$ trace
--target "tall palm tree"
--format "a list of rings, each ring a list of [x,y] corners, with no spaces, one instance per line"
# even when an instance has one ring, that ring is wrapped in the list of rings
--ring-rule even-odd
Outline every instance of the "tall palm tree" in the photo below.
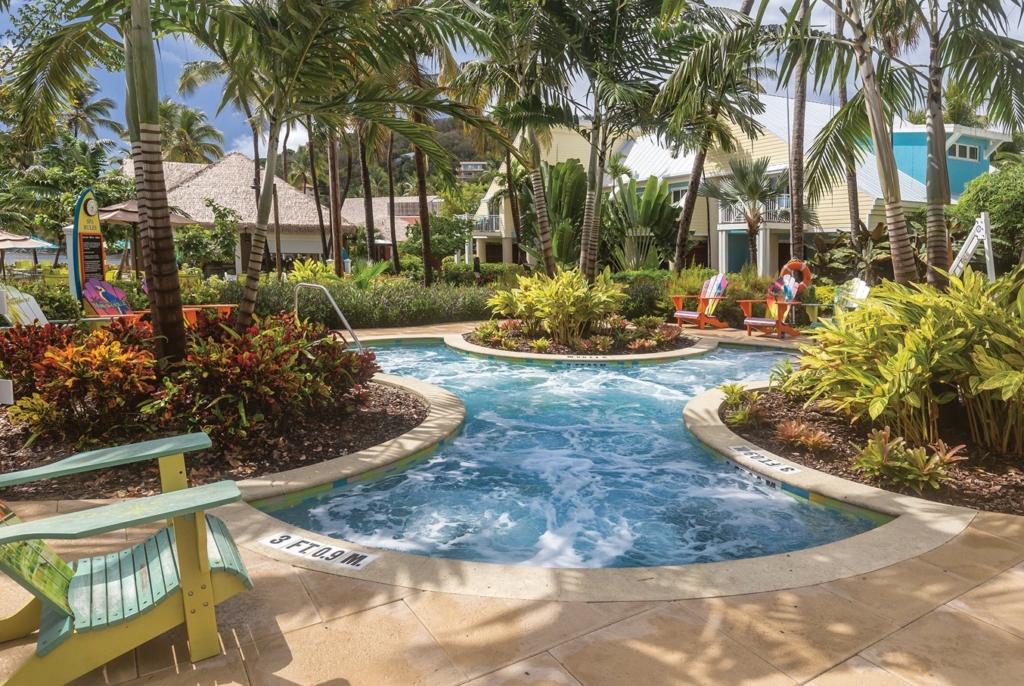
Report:
[[[80,136],[90,139],[98,139],[97,127],[105,127],[113,131],[120,136],[124,135],[126,130],[123,124],[110,118],[111,113],[116,107],[114,100],[110,98],[94,99],[99,89],[95,81],[89,81],[82,84],[71,93],[65,117],[68,127],[76,138]]]
[[[791,140],[790,164],[791,224],[791,233],[790,248],[792,257],[799,260],[804,259],[804,233],[803,216],[804,194],[804,149],[807,90],[807,57],[801,54],[796,66],[793,106],[793,124]],[[805,27],[809,20],[808,4],[807,0],[800,0],[796,21]]]
[[[161,103],[161,113],[162,145],[164,149],[164,159],[171,162],[210,163],[223,156],[224,135],[213,126],[207,123],[207,115],[200,110],[167,99]]]
[[[730,176],[723,179],[705,179],[701,184],[700,195],[717,200],[724,206],[736,208],[742,215],[747,226],[747,233],[749,242],[750,262],[756,269],[758,256],[757,237],[764,224],[766,210],[773,205],[778,208],[781,200],[789,193],[789,174],[784,171],[776,175],[769,174],[770,157],[763,157],[750,162],[735,158],[730,161]]]
[[[870,252],[869,242],[865,240],[861,230],[858,184],[856,166],[856,160],[851,150],[843,150],[842,154],[845,171],[846,187],[850,227],[850,238],[853,249],[860,253],[866,260]],[[840,108],[846,107],[848,100],[847,77],[843,76],[836,82],[836,92]],[[837,40],[842,41],[845,23],[842,14],[834,11],[834,30]]]
[[[689,239],[691,223],[701,183],[707,153],[714,146],[728,153],[735,145],[730,123],[752,138],[761,130],[752,116],[764,110],[758,98],[761,89],[758,83],[758,37],[764,3],[753,21],[747,19],[754,0],[744,0],[740,10],[740,17],[725,27],[711,27],[706,32],[695,34],[693,47],[672,71],[662,86],[654,107],[670,111],[669,137],[677,147],[685,147],[694,151],[694,159],[679,221],[674,264],[676,271],[682,270]],[[688,4],[681,2],[666,2],[664,21],[684,16],[689,9]]]

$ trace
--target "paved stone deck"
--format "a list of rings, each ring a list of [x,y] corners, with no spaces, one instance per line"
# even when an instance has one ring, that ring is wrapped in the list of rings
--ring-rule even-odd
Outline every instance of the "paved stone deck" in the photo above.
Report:
[[[564,685],[582,686],[729,685],[905,686],[909,684],[953,686],[1017,686],[1024,683],[1024,518],[982,512],[957,538],[916,558],[871,573],[823,584],[776,592],[670,602],[564,602],[499,599],[414,590],[310,571],[242,550],[256,588],[218,607],[223,654],[196,665],[188,664],[182,631],[174,630],[79,680],[76,684],[329,686]],[[150,533],[149,527],[73,542],[56,542],[55,547],[68,558],[112,552]],[[93,506],[83,502],[13,503],[15,511],[27,519]],[[0,681],[34,648],[34,637],[0,645]],[[0,616],[14,610],[28,595],[0,575]]]

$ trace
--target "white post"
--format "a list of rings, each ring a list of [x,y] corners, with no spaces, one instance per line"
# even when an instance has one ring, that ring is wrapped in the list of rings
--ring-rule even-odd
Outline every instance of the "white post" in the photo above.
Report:
[[[981,213],[981,218],[983,226],[983,239],[986,255],[986,262],[988,277],[991,283],[996,280],[994,253],[991,235],[991,227],[989,214],[986,210]]]
[[[471,239],[466,239],[465,244],[465,263],[469,265],[472,261],[472,254]]]
[[[74,295],[77,293],[76,282],[76,270],[78,261],[77,246],[73,245],[73,240],[74,226],[64,226],[65,239],[68,271],[69,287],[70,292]]]

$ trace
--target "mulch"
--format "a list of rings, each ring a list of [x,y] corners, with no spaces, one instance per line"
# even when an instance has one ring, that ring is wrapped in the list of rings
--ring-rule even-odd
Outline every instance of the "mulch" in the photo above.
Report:
[[[997,454],[979,447],[971,441],[969,431],[956,407],[950,402],[947,416],[942,416],[943,439],[949,446],[966,445],[962,454],[969,458],[955,463],[947,470],[954,479],[941,485],[937,490],[926,488],[921,497],[931,501],[986,511],[1024,516],[1024,458]],[[763,393],[759,402],[768,417],[779,420],[798,419],[831,437],[831,449],[814,454],[776,439],[774,425],[768,424],[756,429],[731,429],[753,443],[797,463],[838,477],[892,491],[899,490],[880,483],[852,469],[851,464],[858,451],[850,443],[862,446],[866,443],[872,427],[850,423],[846,418],[813,405],[805,408],[802,400],[790,398],[777,391]],[[908,490],[907,495],[917,495]]]
[[[675,339],[657,347],[641,351],[635,351],[628,348],[624,345],[616,345],[607,352],[601,353],[573,348],[551,342],[543,354],[554,355],[572,355],[576,356],[587,355],[599,356],[604,355],[621,355],[646,354],[683,349],[693,346],[699,339],[684,335],[680,335]],[[498,350],[539,354],[529,346],[531,339],[519,334],[506,333],[507,340],[513,341],[516,345],[510,348],[479,341],[474,338],[473,333],[467,333],[462,336],[469,343]]]
[[[185,455],[191,485],[227,479],[238,481],[319,463],[377,445],[409,431],[425,419],[429,408],[417,397],[390,386],[370,384],[368,405],[349,408],[336,414],[294,417],[282,422],[277,429],[255,432],[228,445]],[[151,461],[0,489],[0,498],[7,500],[46,500],[141,497],[160,492],[158,466]],[[76,453],[66,441],[40,439],[25,448],[29,435],[25,429],[12,426],[4,410],[0,410],[0,473],[37,467]]]

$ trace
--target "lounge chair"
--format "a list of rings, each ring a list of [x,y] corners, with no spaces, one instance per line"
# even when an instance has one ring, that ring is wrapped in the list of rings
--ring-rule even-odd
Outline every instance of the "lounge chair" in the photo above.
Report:
[[[721,273],[704,282],[701,292],[699,296],[687,296],[677,295],[671,296],[676,308],[675,316],[679,325],[686,321],[696,324],[697,328],[702,330],[708,326],[719,328],[724,328],[728,325],[712,315],[720,300],[724,299],[724,293],[728,285],[726,277]],[[697,299],[697,308],[693,311],[683,310],[683,300],[688,297]]]
[[[153,459],[159,460],[164,494],[24,523],[0,502],[0,569],[34,596],[24,607],[0,622],[0,643],[21,638],[39,629],[36,652],[2,683],[7,686],[63,685],[183,623],[187,629],[191,661],[195,662],[220,654],[215,605],[253,586],[235,544],[222,521],[204,511],[242,499],[237,486],[230,480],[187,489],[183,453],[211,445],[205,434],[192,434],[75,455],[39,468],[0,475],[0,487]],[[118,553],[80,560],[72,565],[61,559],[42,539],[75,540],[167,519],[173,522],[143,541]]]
[[[790,308],[800,304],[793,300],[797,292],[797,284],[790,275],[782,278],[781,298],[770,291],[763,300],[737,300],[745,316],[744,323],[748,336],[752,335],[752,331],[756,330],[767,335],[775,334],[780,340],[787,334],[795,337],[800,335],[796,329],[785,322],[785,318]],[[752,308],[755,303],[764,303],[766,310],[764,317],[753,317]]]
[[[866,282],[858,278],[855,278],[837,287],[834,298],[834,314],[845,311],[856,309],[863,300],[869,295],[870,289]]]

